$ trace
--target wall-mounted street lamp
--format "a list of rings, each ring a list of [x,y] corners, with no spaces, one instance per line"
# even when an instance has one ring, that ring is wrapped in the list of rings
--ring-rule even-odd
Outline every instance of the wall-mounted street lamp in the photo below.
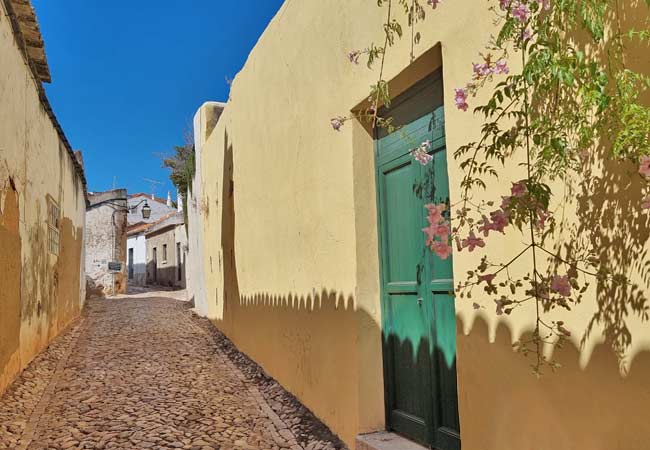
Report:
[[[151,208],[148,204],[146,199],[141,201],[137,204],[131,207],[130,208],[130,213],[133,213],[132,214],[136,212],[137,208],[140,204],[144,203],[144,204],[141,210],[142,218],[145,219],[149,219],[151,215]]]

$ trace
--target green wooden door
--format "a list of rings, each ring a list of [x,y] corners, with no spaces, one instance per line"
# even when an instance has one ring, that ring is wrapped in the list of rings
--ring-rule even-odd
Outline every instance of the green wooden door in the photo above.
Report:
[[[449,294],[453,289],[452,258],[443,261],[426,249],[424,235],[421,230],[426,224],[425,203],[447,201],[449,196],[444,137],[441,79],[437,74],[423,81],[395,100],[393,108],[387,112],[401,128],[390,135],[378,130],[376,147],[379,225],[380,229],[382,281],[382,311],[387,422],[391,429],[424,444],[444,450],[460,449],[456,383],[456,333],[453,297]],[[426,168],[415,162],[409,152],[427,138],[433,142],[431,151],[434,159]]]

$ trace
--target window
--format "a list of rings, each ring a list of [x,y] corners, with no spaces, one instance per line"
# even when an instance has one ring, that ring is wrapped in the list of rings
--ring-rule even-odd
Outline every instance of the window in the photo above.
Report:
[[[48,196],[47,201],[48,210],[47,215],[48,239],[48,251],[53,254],[58,255],[60,250],[59,232],[60,216],[60,209],[57,203],[52,198]]]
[[[166,263],[167,261],[167,244],[163,244],[163,248],[162,249],[163,253],[162,255],[163,263]]]

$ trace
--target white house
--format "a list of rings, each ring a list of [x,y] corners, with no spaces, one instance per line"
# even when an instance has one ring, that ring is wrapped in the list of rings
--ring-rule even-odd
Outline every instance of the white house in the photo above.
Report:
[[[170,194],[168,192],[167,200],[143,193],[136,193],[128,196],[129,213],[127,217],[128,224],[127,233],[127,271],[128,283],[132,285],[144,286],[147,282],[146,271],[147,261],[146,238],[146,232],[154,225],[168,218],[182,210],[182,202],[178,201],[178,210],[172,202]],[[141,209],[146,204],[152,209],[149,218],[145,219],[142,216]]]

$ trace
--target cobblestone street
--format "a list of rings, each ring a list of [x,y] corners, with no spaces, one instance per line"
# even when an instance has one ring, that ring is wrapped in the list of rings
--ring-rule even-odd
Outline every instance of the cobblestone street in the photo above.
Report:
[[[326,449],[343,448],[342,444],[298,402],[232,346],[229,341],[206,320],[193,316],[186,303],[169,298],[132,297],[95,300],[88,303],[83,317],[52,343],[48,349],[36,358],[0,399],[0,448],[5,449],[213,449]]]

